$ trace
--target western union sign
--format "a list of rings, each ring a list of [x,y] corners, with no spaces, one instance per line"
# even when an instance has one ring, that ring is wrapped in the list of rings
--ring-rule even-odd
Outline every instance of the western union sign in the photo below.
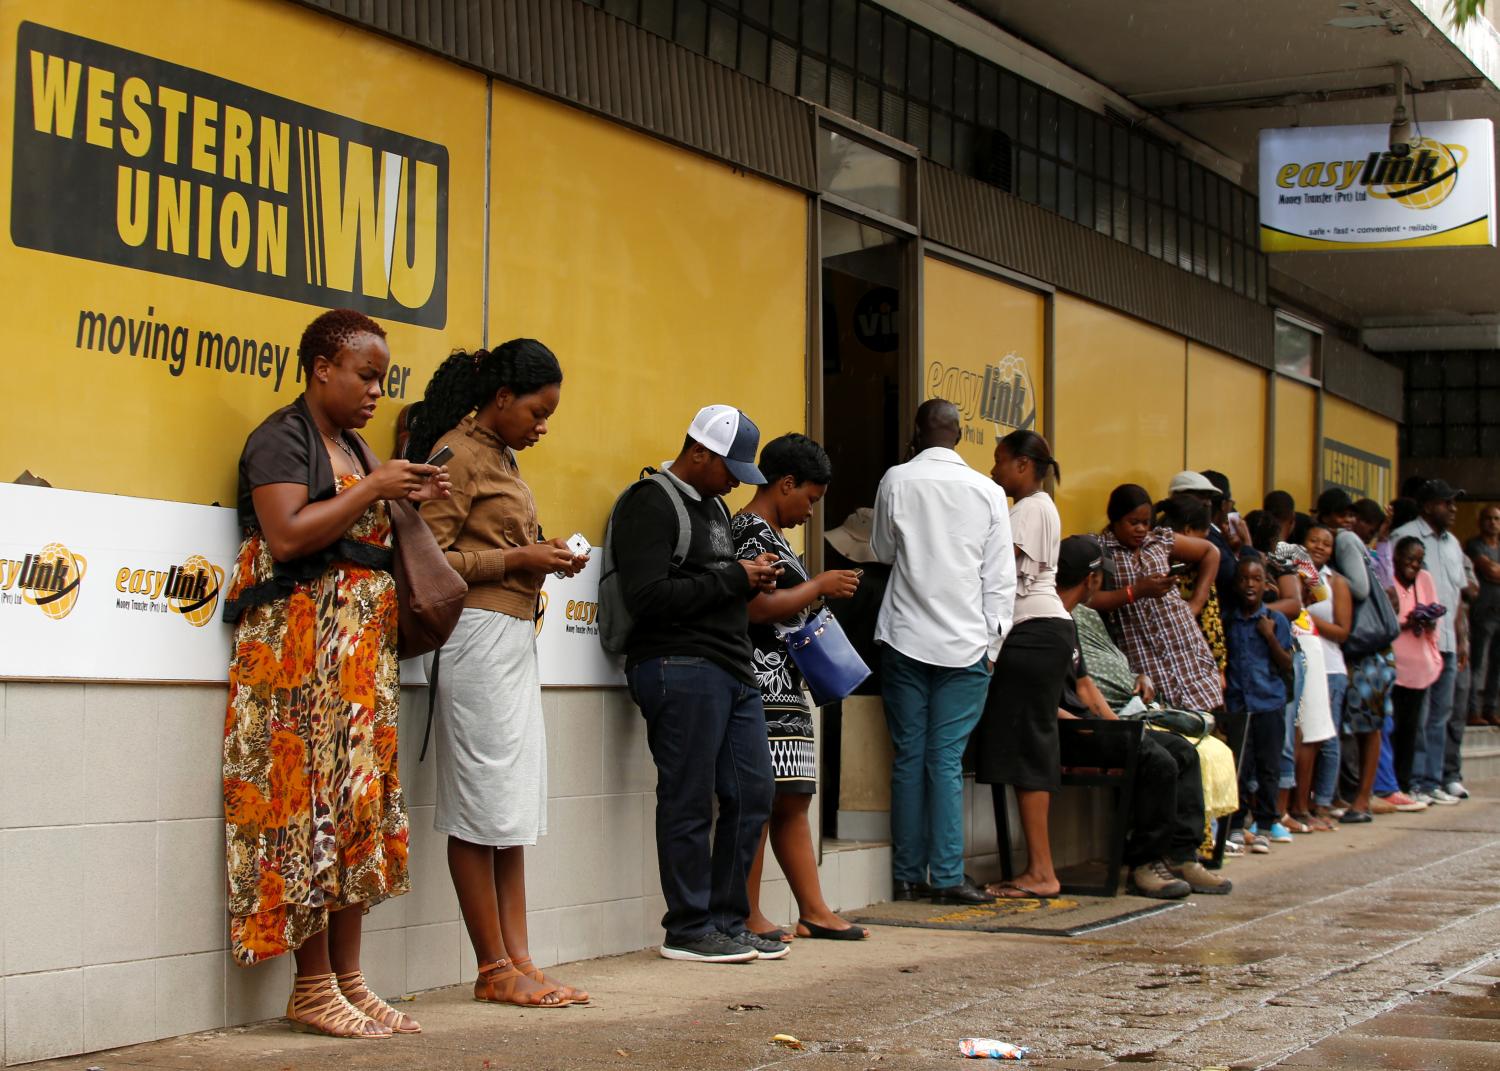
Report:
[[[447,316],[448,151],[444,146],[357,121],[215,76],[27,21],[18,31],[10,230],[16,245],[323,306],[353,307],[379,318],[441,329]]]
[[[1408,153],[1390,152],[1388,127],[1381,125],[1273,129],[1260,132],[1260,247],[1267,252],[1495,245],[1493,130],[1490,119],[1420,123]]]

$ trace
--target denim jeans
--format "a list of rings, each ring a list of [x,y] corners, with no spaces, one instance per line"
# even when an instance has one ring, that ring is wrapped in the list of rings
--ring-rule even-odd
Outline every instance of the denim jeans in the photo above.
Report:
[[[1294,788],[1296,775],[1296,729],[1298,712],[1306,681],[1306,656],[1298,644],[1293,651],[1294,684],[1291,690],[1291,696],[1286,708],[1283,728],[1284,734],[1280,766],[1280,775],[1277,788],[1286,790]]]
[[[1425,711],[1419,732],[1412,777],[1413,784],[1420,792],[1442,787],[1447,744],[1448,723],[1452,712],[1452,703],[1456,672],[1456,653],[1446,651],[1442,656],[1443,668],[1439,677],[1427,690]]]
[[[772,806],[774,782],[760,692],[705,658],[663,657],[644,661],[630,668],[627,678],[632,696],[646,718],[648,743],[657,769],[656,835],[661,885],[668,908],[662,921],[669,943],[691,940],[718,929],[729,934],[743,928],[749,910],[747,878]],[[720,807],[716,825],[712,820],[715,796]]]
[[[1338,731],[1342,725],[1344,701],[1348,686],[1348,676],[1342,673],[1328,673],[1327,678],[1327,688],[1336,731],[1335,735],[1321,744],[1315,762],[1312,791],[1312,800],[1315,805],[1330,806],[1336,793],[1341,757],[1341,739]]]
[[[991,677],[984,658],[969,667],[952,668],[935,666],[911,658],[888,646],[882,648],[882,696],[893,747],[891,802],[893,879],[942,887],[958,886],[963,880],[962,760],[968,738],[981,717]]]
[[[1395,723],[1393,716],[1386,716],[1382,734],[1381,747],[1374,786],[1374,794],[1382,796],[1387,796],[1399,791],[1401,787],[1396,776],[1394,762],[1394,747],[1392,741]]]

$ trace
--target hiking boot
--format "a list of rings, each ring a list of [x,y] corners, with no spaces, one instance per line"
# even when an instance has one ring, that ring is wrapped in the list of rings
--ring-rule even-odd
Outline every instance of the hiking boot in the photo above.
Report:
[[[1188,896],[1192,890],[1188,882],[1175,876],[1163,860],[1157,860],[1134,867],[1130,875],[1131,883],[1139,895],[1160,899],[1178,899]]]
[[[1220,895],[1230,893],[1233,884],[1229,879],[1221,877],[1208,870],[1197,859],[1180,863],[1168,863],[1167,868],[1172,874],[1186,882],[1194,894]]]

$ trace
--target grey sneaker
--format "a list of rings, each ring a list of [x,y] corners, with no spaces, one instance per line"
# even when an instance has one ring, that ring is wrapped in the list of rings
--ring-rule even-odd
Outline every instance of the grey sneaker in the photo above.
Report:
[[[712,931],[697,938],[673,942],[664,942],[659,949],[660,957],[672,960],[717,963],[743,963],[755,960],[759,955],[756,948],[733,939],[719,931]]]
[[[785,957],[789,952],[789,943],[780,940],[765,938],[753,933],[746,928],[732,935],[731,940],[750,947],[755,950],[759,959],[775,960]]]
[[[1455,780],[1447,783],[1444,787],[1444,791],[1448,794],[1460,800],[1467,799],[1470,797],[1470,793],[1460,781]]]
[[[1433,788],[1427,794],[1431,802],[1438,805],[1457,805],[1460,801],[1459,797],[1453,795],[1441,788]]]
[[[1133,867],[1130,875],[1131,883],[1140,895],[1160,899],[1178,899],[1188,896],[1192,890],[1187,882],[1173,875],[1164,862],[1159,860]]]

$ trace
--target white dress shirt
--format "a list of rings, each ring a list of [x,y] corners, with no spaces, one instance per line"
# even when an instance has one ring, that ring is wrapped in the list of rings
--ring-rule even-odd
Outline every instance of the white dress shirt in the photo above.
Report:
[[[879,614],[875,638],[916,661],[947,668],[971,667],[983,656],[994,660],[1011,625],[1016,587],[1016,570],[1006,495],[992,480],[972,469],[950,448],[931,448],[885,473],[877,493],[870,546],[879,561],[894,565]]]

